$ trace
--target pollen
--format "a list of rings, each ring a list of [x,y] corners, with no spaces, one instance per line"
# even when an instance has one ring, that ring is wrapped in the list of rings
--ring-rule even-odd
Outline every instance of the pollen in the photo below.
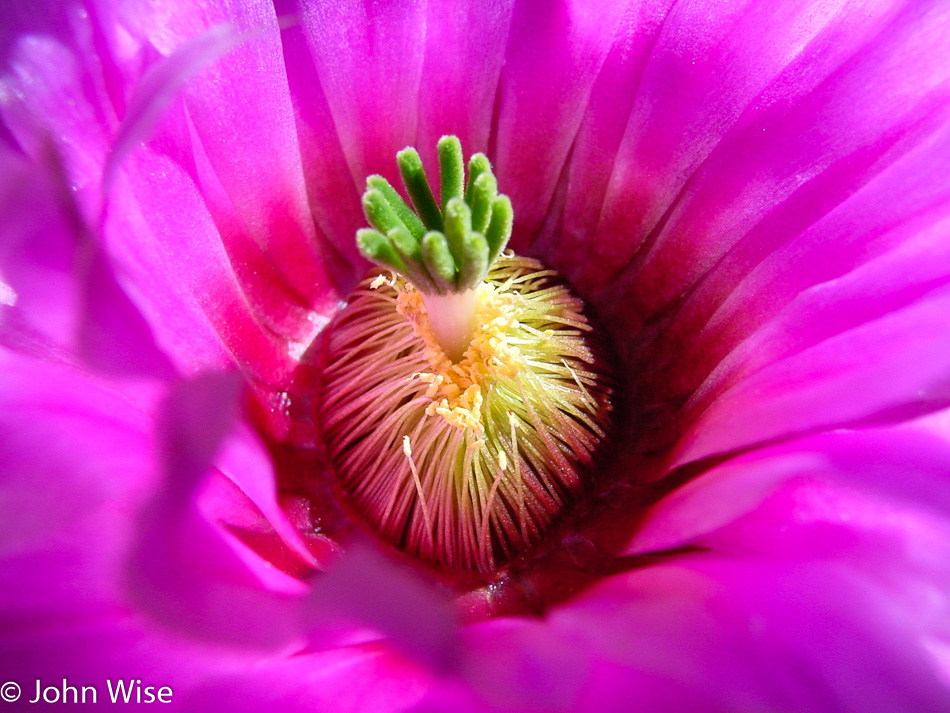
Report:
[[[338,497],[347,511],[385,542],[443,571],[489,575],[542,540],[591,484],[598,456],[611,438],[614,381],[605,353],[594,338],[581,301],[555,272],[530,259],[503,252],[492,264],[483,281],[473,288],[474,325],[468,347],[455,359],[445,352],[430,323],[430,301],[410,282],[396,272],[374,272],[359,284],[329,330],[324,344],[322,393],[317,410]]]
[[[517,315],[518,301],[511,292],[497,289],[490,283],[484,283],[477,288],[475,297],[476,323],[473,339],[459,362],[453,362],[443,351],[431,329],[424,300],[411,284],[394,285],[397,291],[396,310],[410,322],[416,336],[424,346],[423,354],[429,365],[429,369],[414,375],[427,385],[426,397],[432,401],[427,408],[427,416],[441,416],[452,427],[469,429],[477,433],[483,432],[485,427],[482,418],[483,392],[501,377],[514,378],[524,363],[518,347],[508,341],[508,334],[515,335],[520,327]]]

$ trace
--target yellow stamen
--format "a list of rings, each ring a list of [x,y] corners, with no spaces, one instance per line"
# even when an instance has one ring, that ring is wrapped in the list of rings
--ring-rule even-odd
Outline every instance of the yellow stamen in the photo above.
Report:
[[[318,412],[338,482],[350,507],[388,542],[445,569],[489,573],[541,538],[584,485],[583,475],[611,428],[611,382],[602,356],[587,337],[590,329],[580,303],[554,275],[534,261],[509,255],[500,257],[475,295],[475,322],[471,342],[458,359],[449,358],[434,335],[423,295],[399,276],[374,276],[361,283],[332,330],[326,345],[323,396]]]

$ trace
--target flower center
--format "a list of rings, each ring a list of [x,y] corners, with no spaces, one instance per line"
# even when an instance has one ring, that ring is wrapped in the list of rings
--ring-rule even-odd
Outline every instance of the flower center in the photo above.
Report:
[[[469,190],[461,197],[463,179],[450,173],[462,164],[457,139],[443,139],[439,145],[445,210],[439,212],[423,175],[402,173],[417,216],[381,177],[370,177],[363,207],[376,229],[360,231],[358,241],[365,255],[390,269],[371,273],[356,289],[330,329],[324,345],[323,394],[317,408],[339,497],[346,509],[390,544],[444,571],[489,575],[542,539],[589,483],[591,467],[611,433],[613,381],[605,355],[593,339],[583,304],[557,275],[536,261],[502,252],[511,228],[510,201],[497,193],[488,160],[477,154],[469,164]],[[418,164],[409,149],[400,153],[400,166]],[[410,232],[410,214],[427,225]]]

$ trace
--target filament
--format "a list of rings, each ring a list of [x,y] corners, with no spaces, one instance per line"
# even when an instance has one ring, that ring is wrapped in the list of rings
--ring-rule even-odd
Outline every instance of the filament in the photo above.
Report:
[[[461,358],[448,358],[430,329],[425,299],[399,275],[373,275],[360,284],[330,331],[325,347],[324,383],[318,414],[337,482],[349,507],[386,542],[442,569],[489,574],[539,540],[584,488],[597,452],[610,437],[612,380],[601,352],[593,346],[582,302],[551,272],[533,260],[506,254],[499,257],[476,292],[476,319],[471,342]]]

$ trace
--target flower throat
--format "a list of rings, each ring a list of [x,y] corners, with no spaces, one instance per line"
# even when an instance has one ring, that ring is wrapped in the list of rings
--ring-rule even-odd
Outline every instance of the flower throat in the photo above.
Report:
[[[322,359],[324,379],[317,414],[334,473],[335,490],[344,508],[389,544],[443,571],[488,576],[544,538],[569,506],[587,488],[597,456],[611,436],[613,377],[604,353],[593,336],[582,302],[555,273],[536,261],[504,251],[514,225],[511,201],[499,193],[489,160],[477,153],[468,162],[467,178],[459,139],[445,136],[439,142],[440,200],[437,204],[416,149],[408,148],[396,155],[400,173],[412,206],[381,176],[369,176],[362,206],[372,227],[358,231],[357,242],[362,254],[379,266],[360,283],[329,330]]]

